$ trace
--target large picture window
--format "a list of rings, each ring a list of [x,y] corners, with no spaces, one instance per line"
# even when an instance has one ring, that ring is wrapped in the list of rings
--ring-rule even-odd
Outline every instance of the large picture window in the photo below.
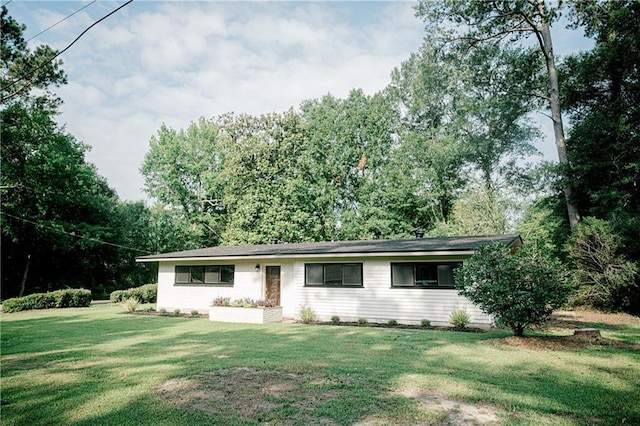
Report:
[[[455,288],[454,271],[457,267],[461,265],[461,262],[438,263],[433,262],[431,263],[391,263],[391,281],[392,287],[411,288]]]
[[[175,271],[175,283],[183,285],[224,285],[231,286],[234,282],[235,267],[232,265],[211,265],[207,266],[176,266]]]
[[[334,286],[359,287],[363,287],[362,270],[362,263],[333,263],[317,264],[305,264],[305,286]]]

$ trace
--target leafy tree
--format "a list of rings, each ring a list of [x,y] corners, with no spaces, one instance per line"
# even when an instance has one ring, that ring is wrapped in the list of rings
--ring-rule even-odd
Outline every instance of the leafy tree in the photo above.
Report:
[[[315,241],[323,230],[322,209],[327,207],[316,203],[314,180],[310,167],[306,129],[299,115],[291,110],[280,114],[276,113],[255,117],[246,115],[226,117],[223,126],[225,137],[226,164],[221,176],[224,182],[224,204],[230,213],[222,238],[226,244],[245,244],[268,243],[272,237],[288,242]]]
[[[577,3],[575,20],[584,27],[587,35],[595,37],[596,45],[592,51],[576,55],[568,59],[563,70],[563,86],[567,109],[571,115],[572,125],[568,155],[571,162],[571,178],[575,185],[575,200],[580,209],[590,216],[610,221],[623,238],[623,242],[632,259],[640,260],[640,53],[640,3],[633,1],[602,2],[589,0]]]
[[[451,216],[446,222],[439,223],[429,234],[433,236],[487,235],[508,233],[512,229],[514,218],[509,217],[509,213],[517,209],[514,200],[497,196],[495,189],[485,187],[485,182],[471,182],[459,196],[454,203]]]
[[[103,293],[107,287],[149,278],[147,267],[134,265],[134,255],[144,253],[136,250],[145,246],[144,239],[132,229],[133,217],[125,212],[127,207],[119,203],[115,193],[84,156],[88,148],[65,131],[54,119],[60,101],[50,90],[66,82],[66,77],[61,68],[61,61],[50,61],[57,52],[42,44],[32,52],[28,48],[23,36],[24,27],[9,16],[6,8],[2,7],[1,15],[0,78],[2,101],[0,113],[1,148],[0,163],[0,189],[2,193],[2,209],[0,217],[2,244],[2,298],[37,291],[53,290],[70,286],[83,286]],[[145,208],[140,205],[137,214]]]
[[[431,47],[429,43],[424,43],[420,50],[392,72],[392,81],[387,90],[394,101],[399,119],[397,142],[390,154],[390,175],[399,191],[401,214],[412,219],[414,227],[428,229],[449,218],[457,195],[466,182],[463,171],[466,156],[463,141],[457,132],[458,126],[453,123],[455,99],[459,98],[459,90],[456,66]]]
[[[569,225],[565,214],[564,213],[565,208],[563,200],[556,196],[547,195],[538,198],[529,204],[525,210],[524,215],[516,226],[516,230],[521,236],[529,248],[536,251],[538,255],[552,259],[566,259],[566,254],[564,247],[570,232]]]
[[[223,202],[224,190],[221,175],[225,160],[225,152],[221,145],[219,125],[212,120],[201,118],[196,122],[191,123],[186,130],[177,131],[162,124],[157,136],[151,138],[149,150],[145,156],[141,170],[145,180],[145,192],[163,206],[155,210],[160,216],[164,216],[163,208],[172,210],[176,220],[184,221],[191,226],[185,227],[191,235],[187,239],[201,246],[210,246],[219,244],[225,224],[226,208]],[[175,250],[191,248],[192,243],[185,246],[176,246]],[[158,221],[164,221],[167,217],[158,217]],[[167,227],[166,232],[172,233]]]
[[[559,264],[537,254],[536,250],[531,250],[524,246],[514,254],[511,249],[500,244],[494,244],[479,248],[470,259],[455,271],[455,277],[458,293],[481,307],[483,311],[495,317],[496,321],[512,329],[516,336],[522,336],[529,327],[543,324],[550,316],[555,308],[562,306],[566,300],[568,289],[563,279],[562,269]]]
[[[530,142],[540,135],[538,128],[532,125],[529,115],[536,105],[536,101],[530,97],[522,97],[521,92],[532,92],[535,88],[537,70],[529,64],[536,59],[535,52],[488,44],[479,46],[467,52],[451,52],[449,60],[454,62],[460,78],[460,94],[454,105],[455,120],[453,124],[458,126],[466,155],[466,161],[478,171],[488,193],[494,192],[496,197],[500,191],[508,187],[510,191],[519,187],[521,193],[530,188],[528,172],[528,167],[519,163],[538,152]],[[516,93],[512,87],[520,87]]]
[[[404,224],[399,223],[397,214],[393,211],[394,205],[390,204],[385,172],[388,168],[397,120],[388,96],[382,93],[367,97],[361,90],[352,90],[346,99],[337,99],[331,96],[304,102],[301,107],[310,143],[311,165],[314,177],[319,178],[313,182],[327,203],[326,223],[334,229],[328,229],[331,239],[358,239],[388,237],[399,234],[405,234]]]
[[[449,0],[439,1],[421,0],[417,7],[417,15],[426,22],[426,33],[438,35],[443,41],[455,44],[464,49],[474,49],[485,44],[494,44],[502,47],[533,35],[545,66],[548,88],[547,93],[540,93],[539,97],[548,101],[555,134],[555,141],[560,164],[568,166],[565,137],[561,112],[558,73],[555,62],[551,32],[551,25],[559,16],[558,8],[548,7],[545,1],[517,1]],[[572,229],[576,226],[579,220],[578,209],[573,203],[571,182],[565,182],[563,189],[565,194],[569,219]],[[520,95],[531,98],[531,93],[525,92]],[[530,62],[531,66],[536,66],[536,62]]]
[[[61,68],[62,60],[50,60],[58,53],[47,45],[43,44],[38,46],[33,52],[29,50],[23,36],[26,26],[20,24],[9,15],[6,7],[2,6],[0,14],[0,66],[2,70],[0,74],[1,102],[3,106],[11,103],[30,100],[44,108],[50,109],[54,108],[60,102],[49,90],[51,86],[59,86],[67,82],[67,77]]]
[[[86,163],[83,158],[87,147],[59,128],[47,111],[16,103],[0,111],[2,127],[2,173],[0,180],[4,192],[2,210],[3,266],[3,290],[10,294],[23,294],[28,277],[37,289],[48,289],[65,285],[83,285],[89,288],[95,280],[105,275],[101,267],[108,262],[105,258],[107,250],[99,241],[111,239],[113,230],[109,227],[112,210],[117,201],[116,195],[96,172],[95,167]]]
[[[395,96],[402,125],[398,135],[399,148],[394,152],[402,161],[394,167],[401,167],[408,180],[424,186],[417,191],[426,209],[412,208],[417,212],[430,212],[420,226],[428,229],[437,226],[430,234],[470,234],[504,232],[512,220],[506,213],[507,208],[516,207],[515,197],[531,188],[529,173],[518,161],[536,152],[530,142],[538,134],[537,129],[526,123],[526,119],[534,104],[530,99],[512,93],[509,88],[522,81],[534,81],[534,75],[523,76],[522,66],[530,61],[530,53],[522,50],[500,49],[492,45],[482,46],[468,52],[461,49],[433,49],[434,41],[428,38],[418,53],[413,55],[393,72],[390,92]],[[482,180],[484,188],[478,189],[468,178]],[[477,219],[487,216],[491,212],[492,218],[482,224]],[[475,202],[476,195],[483,201]]]
[[[590,217],[586,217],[570,238],[566,248],[573,264],[572,279],[576,291],[575,302],[606,310],[616,310],[620,309],[636,311],[640,308],[638,301],[640,296],[640,287],[637,281],[640,270],[640,265],[628,259],[623,252],[623,248],[620,237],[615,232],[612,225],[606,221]]]

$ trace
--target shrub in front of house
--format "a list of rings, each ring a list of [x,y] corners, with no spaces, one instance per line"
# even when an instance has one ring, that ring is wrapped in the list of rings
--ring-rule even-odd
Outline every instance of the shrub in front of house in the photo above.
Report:
[[[2,312],[17,312],[26,310],[55,308],[78,307],[86,307],[90,306],[92,299],[91,291],[83,289],[66,289],[43,293],[36,293],[22,297],[9,299],[3,301],[2,308]]]
[[[111,303],[120,303],[130,298],[134,298],[143,304],[146,303],[156,303],[157,299],[157,284],[145,284],[145,285],[128,289],[113,291],[110,295],[110,299]]]
[[[135,312],[137,309],[140,303],[136,298],[130,297],[132,298],[129,298],[124,301],[123,302],[126,307],[128,312]]]
[[[470,315],[469,315],[465,309],[458,309],[451,312],[449,316],[449,320],[453,327],[457,329],[466,329],[471,319]]]
[[[473,256],[455,271],[455,279],[458,293],[476,304],[486,313],[494,316],[497,322],[511,328],[516,336],[522,336],[525,330],[533,326],[541,325],[550,317],[554,309],[561,307],[567,300],[568,289],[565,278],[565,273],[559,262],[548,260],[526,246],[513,254],[510,248],[497,244],[481,247],[476,250]]]
[[[307,324],[314,322],[316,320],[316,316],[315,312],[312,308],[307,306],[303,306],[300,311],[299,315],[302,323]]]
[[[331,322],[334,324],[339,324],[340,322],[340,317],[336,315],[333,315],[331,318]]]

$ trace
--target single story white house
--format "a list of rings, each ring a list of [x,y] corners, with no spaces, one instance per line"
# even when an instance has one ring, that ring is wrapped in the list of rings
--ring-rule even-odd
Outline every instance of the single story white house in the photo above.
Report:
[[[498,242],[514,249],[523,244],[519,235],[495,235],[487,236],[351,241],[255,245],[247,246],[221,246],[139,257],[138,262],[159,262],[157,309],[207,312],[215,297],[273,299],[281,306],[283,317],[297,318],[302,307],[311,307],[319,320],[328,321],[335,315],[342,321],[355,321],[364,317],[370,322],[385,323],[392,319],[401,324],[419,324],[424,318],[434,325],[447,325],[450,313],[457,309],[466,309],[471,316],[471,326],[489,326],[493,320],[467,299],[459,296],[454,286],[453,270],[471,256],[478,247]]]

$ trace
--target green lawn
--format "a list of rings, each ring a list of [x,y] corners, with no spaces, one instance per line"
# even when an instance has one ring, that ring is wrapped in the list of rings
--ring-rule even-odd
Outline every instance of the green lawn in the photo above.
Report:
[[[442,424],[474,409],[500,424],[640,424],[640,353],[631,346],[640,342],[640,328],[636,325],[602,326],[603,337],[624,341],[627,347],[596,345],[570,350],[527,349],[503,344],[506,332],[474,333],[320,325],[280,324],[259,326],[215,323],[202,319],[123,315],[123,307],[103,305],[94,307],[2,314],[0,318],[1,348],[1,420],[3,425],[139,425],[260,424]],[[471,414],[472,421],[483,422],[483,417]]]

